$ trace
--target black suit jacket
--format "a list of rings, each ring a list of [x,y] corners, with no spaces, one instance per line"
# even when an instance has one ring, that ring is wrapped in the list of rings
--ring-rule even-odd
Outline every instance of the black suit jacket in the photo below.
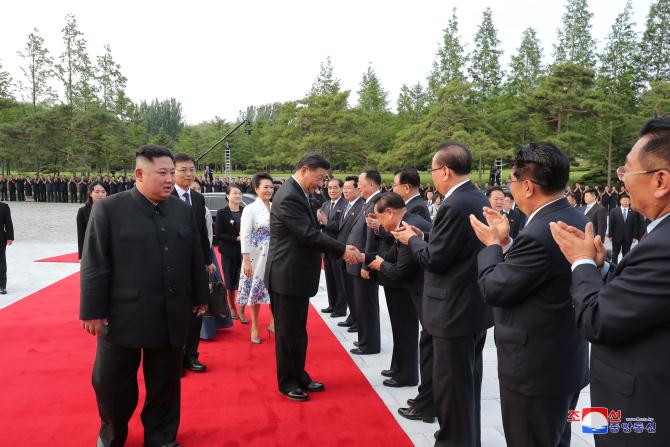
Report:
[[[591,221],[593,223],[594,235],[600,235],[604,242],[606,233],[607,225],[607,211],[600,203],[595,203],[591,208],[586,215]]]
[[[78,249],[78,256],[81,260],[83,250],[85,234],[89,218],[91,213],[92,205],[86,204],[78,209],[76,220],[77,227]]]
[[[324,202],[321,208],[322,212],[328,217],[327,225],[321,227],[325,233],[334,238],[337,238],[340,230],[340,226],[342,215],[345,211],[348,203],[343,197],[340,197],[336,204],[335,208],[331,214],[332,201],[330,200]]]
[[[358,215],[363,210],[364,201],[360,196],[351,208],[346,215],[342,215],[338,231],[337,240],[343,243],[346,243],[349,235]],[[345,212],[347,205],[345,200],[345,202]]]
[[[624,244],[624,243],[631,244],[632,240],[637,238],[639,231],[638,227],[640,222],[640,217],[638,212],[633,210],[629,207],[628,209],[626,221],[623,220],[623,210],[620,206],[611,210],[609,214],[609,230],[608,235],[613,239],[613,243]]]
[[[322,232],[309,202],[299,184],[291,176],[274,196],[270,216],[270,242],[264,281],[269,291],[296,297],[312,297],[317,293],[320,277],[322,252],[340,257],[345,253],[345,245]]]
[[[379,236],[374,233],[374,230],[368,227],[365,219],[367,215],[373,212],[374,206],[374,198],[381,194],[381,191],[370,197],[374,197],[368,201],[363,200],[363,204],[360,212],[354,218],[347,240],[347,245],[353,245],[362,253],[378,253],[381,240]],[[346,269],[348,273],[354,276],[360,276],[361,269],[369,270],[367,266],[363,264],[347,264]]]
[[[200,244],[203,254],[203,258],[206,266],[212,264],[212,254],[210,246],[206,221],[206,215],[205,200],[203,195],[195,191],[191,190],[190,193],[191,205],[195,218],[198,229],[198,236],[200,240]],[[184,201],[179,195],[175,187],[173,190],[173,195]]]
[[[241,255],[241,244],[238,239],[240,231],[240,223],[232,217],[232,213],[229,207],[227,206],[217,211],[215,229],[214,242],[217,246],[221,255],[231,258],[239,258]],[[244,206],[240,203],[240,211],[244,214]]]
[[[525,216],[522,218],[520,211],[517,209],[510,209],[509,212],[501,211],[508,219],[510,227],[510,231],[509,234],[511,238],[515,239],[523,227],[525,223]]]
[[[600,435],[614,446],[634,445],[629,436],[636,435],[635,445],[658,446],[670,446],[670,414],[666,406],[670,400],[670,358],[667,354],[670,343],[670,277],[667,270],[670,263],[670,217],[666,217],[659,225],[633,248],[610,273],[604,285],[599,271],[592,265],[580,265],[573,270],[571,291],[578,329],[591,343],[591,405],[622,410],[622,417],[653,417],[657,422],[657,433],[647,435],[634,433]]]
[[[5,244],[9,240],[14,240],[14,234],[13,223],[11,217],[11,213],[9,205],[3,202],[0,202],[0,243]]]
[[[583,231],[588,220],[583,214],[570,206],[566,199],[561,199],[542,208],[519,234],[505,257],[499,244],[485,247],[478,255],[479,285],[485,301],[493,307],[500,384],[521,394],[539,396],[564,396],[578,391],[588,383],[588,346],[574,324],[575,316],[570,293],[571,268],[552,237],[548,223],[560,220]]]
[[[430,213],[426,202],[422,199],[420,195],[418,195],[408,201],[407,205],[406,203],[407,213],[411,214],[415,214],[423,218],[424,221],[431,222]]]
[[[469,215],[473,214],[483,221],[482,207],[490,205],[484,195],[469,181],[456,189],[441,204],[431,230],[429,243],[416,236],[409,239],[409,246],[416,260],[424,269],[423,311],[425,327],[431,335],[441,337],[460,337],[473,334],[491,327],[493,323],[491,309],[484,303],[477,281],[477,254],[483,247],[474,233],[469,221]]]
[[[122,346],[134,348],[145,347],[152,348],[184,345],[192,306],[207,303],[209,292],[197,227],[191,208],[178,198],[171,196],[156,207],[135,188],[96,203],[92,210],[85,237],[81,266],[80,320],[108,318],[109,322],[107,340]]]

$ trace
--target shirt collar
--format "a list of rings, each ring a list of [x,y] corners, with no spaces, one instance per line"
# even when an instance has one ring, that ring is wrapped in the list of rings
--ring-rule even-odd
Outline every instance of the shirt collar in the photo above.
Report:
[[[380,193],[380,190],[377,190],[370,196],[366,199],[365,203],[368,204],[376,195]]]
[[[563,199],[565,197],[560,197],[547,203],[543,205],[534,211],[528,218],[526,222],[526,226],[528,225],[533,218],[539,211],[547,206],[556,202]]]
[[[308,201],[309,203],[309,195],[302,187],[297,178],[293,175],[292,177],[293,179],[301,190],[302,190]]]
[[[418,193],[416,194],[407,200],[405,202],[406,205],[412,200],[415,198],[420,196],[420,194]]]
[[[357,197],[355,197],[357,198],[350,202],[349,201],[349,205],[352,206],[360,199],[362,198],[359,196]]]
[[[443,200],[447,198],[459,187],[471,181],[468,179],[466,179],[466,180],[452,187],[445,195]]]
[[[657,218],[648,224],[647,229],[647,235],[665,219],[669,216],[670,216],[670,212],[669,212]]]
[[[175,188],[179,196],[179,198],[183,200],[183,196],[186,192],[187,193],[189,194],[189,198],[190,200],[190,190],[185,190],[183,189],[175,183]]]
[[[131,188],[131,195],[135,200],[138,205],[144,214],[150,216],[154,215],[158,210],[158,213],[165,215],[165,206],[162,206],[162,203],[155,204],[145,196],[136,188]]]

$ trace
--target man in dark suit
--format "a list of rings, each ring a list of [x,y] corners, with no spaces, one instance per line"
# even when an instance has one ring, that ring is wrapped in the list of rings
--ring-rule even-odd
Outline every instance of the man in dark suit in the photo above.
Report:
[[[317,218],[323,231],[331,237],[337,240],[342,214],[347,206],[347,202],[342,196],[343,181],[339,179],[333,178],[328,181],[327,192],[329,197],[329,201],[325,201],[317,214]],[[324,313],[331,313],[334,318],[346,316],[346,298],[344,297],[345,289],[340,273],[342,260],[332,255],[324,254],[324,273],[326,278],[326,282],[328,297],[328,307],[321,310]]]
[[[358,178],[354,176],[350,176],[345,179],[343,187],[343,196],[347,203],[340,221],[337,240],[343,243],[346,243],[354,223],[363,207],[364,202],[360,197],[360,192],[358,188]],[[348,332],[354,333],[358,331],[358,327],[356,323],[355,300],[353,288],[353,277],[347,273],[347,265],[343,260],[340,264],[340,274],[341,278],[340,283],[344,284],[344,297],[346,301],[346,305],[349,309],[349,314],[346,320],[338,323],[339,327],[348,327]],[[344,309],[344,305],[339,304],[335,307]]]
[[[585,190],[583,196],[585,203],[583,210],[585,215],[590,219],[594,226],[594,230],[595,234],[600,235],[601,239],[604,241],[607,227],[607,211],[601,204],[597,202],[597,193],[593,190]]]
[[[11,211],[9,207],[6,203],[0,203],[0,294],[6,294],[7,276],[6,249],[7,246],[11,246],[14,240],[14,231],[11,216]]]
[[[420,185],[420,176],[417,170],[413,168],[402,168],[395,172],[393,184],[393,191],[402,197],[405,202],[408,213],[418,215],[426,221],[430,222],[430,213],[428,209],[428,203],[422,199],[419,191]]]
[[[347,272],[352,278],[358,330],[358,345],[351,349],[350,352],[357,355],[378,354],[381,350],[381,342],[379,310],[378,284],[370,278],[370,271],[366,264],[347,264]],[[361,213],[355,218],[346,243],[354,246],[362,253],[378,253],[380,239],[373,228],[368,227],[366,219],[373,210],[375,196],[380,195],[381,175],[377,170],[366,170],[361,173],[358,180],[359,189],[362,197],[365,201]]]
[[[459,445],[477,446],[481,444],[480,408],[481,404],[482,355],[487,329],[493,325],[491,310],[483,301],[477,282],[477,255],[483,246],[470,226],[468,215],[474,214],[483,221],[482,209],[489,204],[485,196],[470,181],[472,153],[461,143],[448,141],[441,144],[432,160],[431,174],[434,183],[444,199],[435,218],[428,243],[409,225],[392,234],[403,244],[408,244],[416,260],[424,268],[423,315],[425,327],[433,337],[434,363],[433,382],[434,394],[440,428],[437,434],[436,446]]]
[[[627,418],[641,418],[654,419],[643,423],[641,432],[622,429],[593,437],[597,446],[670,446],[670,414],[666,408],[670,399],[670,383],[667,379],[670,366],[667,349],[670,344],[670,319],[669,304],[670,276],[667,269],[670,264],[670,118],[655,118],[646,123],[640,133],[640,137],[626,157],[625,165],[617,169],[618,178],[624,182],[631,198],[631,205],[650,220],[646,235],[614,268],[605,262],[605,250],[599,237],[595,237],[591,224],[584,233],[562,222],[551,223],[552,234],[572,267],[572,282],[571,291],[578,327],[582,335],[591,342],[590,382],[591,406],[620,410],[623,424]]]
[[[85,330],[97,337],[97,349],[93,372],[93,383],[101,419],[97,446],[123,446],[127,436],[127,424],[137,405],[137,370],[142,360],[147,397],[142,412],[145,446],[179,446],[175,441],[180,419],[180,374],[183,351],[191,312],[203,314],[207,307],[208,291],[197,227],[190,208],[171,194],[174,184],[174,165],[172,152],[163,146],[148,145],[140,148],[137,153],[135,173],[137,178],[136,188],[116,195],[97,203],[90,216],[81,264],[80,319]]]
[[[609,222],[608,235],[612,243],[612,259],[618,263],[619,253],[625,256],[630,250],[632,243],[639,233],[638,229],[641,219],[638,212],[630,208],[630,198],[627,194],[619,196],[620,207],[612,208],[609,215]]]
[[[523,447],[543,446],[556,447],[570,445],[571,428],[567,420],[568,411],[576,408],[580,390],[588,384],[588,346],[574,324],[575,316],[569,289],[571,277],[570,267],[551,235],[549,222],[560,220],[583,230],[588,220],[581,212],[570,206],[563,194],[569,175],[570,166],[568,156],[551,143],[537,142],[524,145],[517,153],[512,168],[510,189],[518,199],[517,205],[529,216],[526,226],[513,241],[509,235],[509,223],[495,210],[487,207],[484,212],[488,225],[471,216],[471,224],[481,242],[487,246],[478,254],[479,284],[484,300],[493,307],[503,425],[508,445]]]
[[[418,340],[418,321],[423,322],[422,311],[423,271],[415,260],[409,247],[395,241],[387,250],[383,250],[378,256],[366,253],[365,262],[372,270],[379,271],[378,275],[398,285],[388,303],[406,314],[401,324],[397,324],[394,330],[394,354],[397,358],[396,369],[392,378],[400,383],[416,376],[417,356],[421,381],[417,397],[408,401],[409,407],[398,409],[399,414],[408,419],[432,423],[435,419],[436,412],[433,400],[432,383],[433,366],[432,339],[426,330],[422,330]],[[431,228],[431,222],[423,218],[417,213],[410,213],[404,199],[399,195],[391,192],[382,195],[375,204],[375,212],[382,228],[388,233],[400,227],[403,222],[418,228],[427,235]],[[412,343],[404,343],[408,339]],[[417,354],[417,341],[419,349]]]
[[[298,163],[296,173],[275,193],[270,218],[271,236],[264,280],[270,294],[272,310],[275,319],[277,376],[279,391],[291,400],[305,401],[309,398],[306,392],[324,391],[324,384],[313,381],[305,369],[307,342],[306,324],[310,297],[316,295],[320,278],[322,252],[349,259],[356,256],[356,251],[322,232],[311,207],[308,196],[321,186],[330,164],[320,154],[308,153]]]
[[[196,171],[194,159],[188,154],[178,152],[175,156],[175,187],[172,194],[179,198],[187,204],[191,206],[197,226],[200,245],[206,269],[208,274],[214,274],[215,268],[212,259],[212,252],[208,237],[208,232],[206,224],[206,213],[204,196],[190,188],[194,181]],[[186,342],[184,348],[184,368],[197,372],[202,372],[206,371],[206,366],[200,362],[198,351],[202,321],[202,317],[193,313]]]
[[[506,216],[508,220],[510,227],[510,238],[516,238],[519,232],[522,228],[521,214],[518,210],[513,208],[513,204],[515,204],[513,197],[510,193],[505,193],[503,203],[503,207],[502,214]]]

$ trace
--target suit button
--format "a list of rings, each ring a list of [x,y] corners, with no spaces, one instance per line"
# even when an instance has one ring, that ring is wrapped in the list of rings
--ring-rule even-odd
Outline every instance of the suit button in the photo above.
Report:
[[[164,248],[164,252],[165,250],[167,252],[169,249],[166,245]]]
[[[171,272],[172,271],[172,267],[171,266],[167,266],[166,269],[167,272]]]
[[[168,289],[167,289],[169,293],[173,293],[174,292],[174,288],[172,287],[168,287]]]
[[[165,232],[166,230],[166,228],[165,227],[161,227],[160,230],[160,231]]]

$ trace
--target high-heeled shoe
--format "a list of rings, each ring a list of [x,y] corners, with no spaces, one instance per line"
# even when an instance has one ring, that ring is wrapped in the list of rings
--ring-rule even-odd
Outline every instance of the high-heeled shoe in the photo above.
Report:
[[[268,334],[268,340],[271,340],[273,334],[276,338],[275,329],[274,327],[269,325],[267,328]]]
[[[254,338],[254,331],[251,332],[251,336],[250,340],[252,344],[261,344],[262,342],[258,335],[258,330],[256,330],[256,335]]]

